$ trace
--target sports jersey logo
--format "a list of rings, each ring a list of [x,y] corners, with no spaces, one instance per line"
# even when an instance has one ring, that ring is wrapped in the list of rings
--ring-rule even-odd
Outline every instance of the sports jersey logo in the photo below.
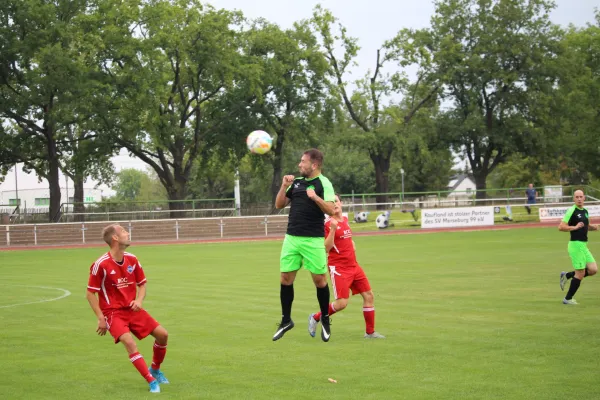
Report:
[[[116,270],[112,270],[110,274],[112,275],[117,273],[114,271]]]
[[[131,274],[134,271],[135,267],[136,266],[129,265],[127,268],[127,272]]]
[[[299,187],[299,183],[295,183],[297,184],[294,184],[294,188],[297,189]]]

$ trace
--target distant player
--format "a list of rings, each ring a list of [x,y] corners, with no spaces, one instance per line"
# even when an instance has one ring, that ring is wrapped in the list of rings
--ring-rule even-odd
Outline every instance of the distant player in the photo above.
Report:
[[[92,264],[86,294],[87,299],[98,320],[97,334],[103,337],[108,329],[116,343],[121,342],[128,353],[130,361],[148,383],[152,393],[160,392],[160,384],[170,383],[160,370],[161,364],[166,356],[168,332],[141,307],[146,294],[146,278],[143,270],[135,255],[123,251],[130,245],[129,234],[121,225],[110,225],[103,229],[103,240],[111,247],[109,251]],[[140,340],[151,334],[155,339],[152,366],[148,368],[142,356],[138,351],[136,342],[133,338],[132,333]]]
[[[571,259],[574,271],[567,273],[563,271],[560,275],[560,287],[562,291],[568,279],[572,279],[569,290],[563,300],[563,304],[572,305],[578,304],[573,297],[577,291],[584,277],[595,275],[598,270],[596,262],[587,246],[588,238],[587,234],[589,230],[595,231],[599,230],[599,225],[589,225],[589,216],[588,212],[584,207],[585,196],[583,191],[577,190],[574,194],[574,200],[575,204],[567,210],[565,216],[559,225],[559,230],[565,232],[570,232],[570,240],[568,246],[568,252]]]
[[[350,289],[353,295],[360,294],[363,299],[363,314],[365,322],[365,338],[381,339],[386,337],[375,331],[375,319],[374,296],[369,282],[361,266],[357,263],[354,243],[352,239],[352,232],[347,217],[342,216],[342,203],[340,197],[336,195],[334,214],[325,223],[325,246],[328,253],[328,262],[330,277],[336,300],[329,305],[328,312],[330,316],[345,309],[348,303]],[[309,315],[309,334],[314,337],[317,324],[322,318],[322,312]]]
[[[288,331],[294,327],[294,323],[291,318],[291,311],[294,298],[294,290],[293,285],[297,272],[302,266],[310,272],[316,288],[318,302],[323,315],[322,331],[321,336],[323,341],[327,342],[330,338],[330,327],[327,313],[330,297],[329,289],[327,281],[327,262],[325,249],[323,225],[325,218],[325,214],[333,215],[334,205],[334,190],[329,180],[320,173],[323,161],[323,155],[318,149],[312,149],[304,152],[298,166],[302,177],[296,178],[292,175],[287,175],[283,177],[282,185],[277,195],[275,205],[279,210],[291,203],[287,230],[280,255],[280,297],[282,312],[282,319],[273,337],[273,341],[279,340]]]

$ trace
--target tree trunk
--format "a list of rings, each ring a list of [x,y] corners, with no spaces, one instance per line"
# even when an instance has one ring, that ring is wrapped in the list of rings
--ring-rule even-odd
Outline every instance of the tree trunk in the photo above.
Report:
[[[185,203],[182,201],[186,199],[187,193],[187,188],[186,181],[181,179],[181,175],[178,180],[175,181],[173,185],[165,186],[167,191],[169,202],[169,218],[176,219],[185,217],[183,210],[185,210]]]
[[[376,188],[376,196],[377,210],[383,210],[389,207],[380,203],[387,203],[388,198],[387,194],[389,191],[389,171],[390,167],[391,151],[388,151],[387,154],[383,154],[379,153],[375,154],[369,154],[375,168]]]
[[[80,174],[76,173],[73,177],[74,187],[74,192],[73,199],[74,207],[73,212],[76,214],[73,221],[81,222],[85,220],[85,216],[80,214],[85,213],[84,198],[84,176]]]
[[[273,167],[273,175],[271,187],[271,192],[272,196],[271,203],[271,207],[274,208],[275,206],[275,200],[276,198],[282,183],[282,167],[283,161],[282,159],[283,145],[285,138],[285,130],[280,130],[277,134],[276,147],[275,145],[273,150],[274,158],[272,163]]]
[[[46,127],[46,134],[48,157],[48,174],[47,176],[49,184],[50,199],[49,216],[49,222],[58,222],[60,219],[61,193],[59,179],[59,162],[56,143],[54,136],[54,133],[51,127]]]
[[[473,171],[476,187],[476,199],[486,199],[486,194],[485,190],[487,186],[486,187],[486,182],[487,174],[481,171],[476,171],[478,172]],[[484,202],[477,202],[476,206],[477,205],[485,205]]]

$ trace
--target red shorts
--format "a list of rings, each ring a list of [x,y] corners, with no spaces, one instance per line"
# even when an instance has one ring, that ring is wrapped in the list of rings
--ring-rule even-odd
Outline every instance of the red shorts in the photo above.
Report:
[[[107,323],[109,331],[117,344],[121,335],[130,332],[136,336],[140,340],[148,336],[154,329],[160,325],[157,321],[152,318],[146,310],[135,311],[127,309],[120,309],[118,310],[108,311],[104,313]]]
[[[353,296],[354,295],[372,290],[371,289],[369,282],[364,271],[357,263],[355,267],[349,267],[329,266],[329,270],[335,299],[343,298],[345,299],[349,298],[349,293],[351,288]]]

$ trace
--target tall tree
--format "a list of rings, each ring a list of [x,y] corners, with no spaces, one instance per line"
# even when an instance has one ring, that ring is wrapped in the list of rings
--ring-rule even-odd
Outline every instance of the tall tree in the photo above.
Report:
[[[475,178],[477,189],[486,189],[486,177],[511,155],[518,153],[537,153],[544,148],[544,137],[541,126],[548,111],[549,100],[556,77],[550,62],[557,54],[560,29],[549,22],[549,14],[555,4],[548,0],[438,0],[430,29],[415,31],[402,31],[394,41],[405,54],[405,59],[419,62],[419,73],[438,83],[443,89],[441,95],[447,107],[439,126],[454,151],[465,155]],[[478,192],[477,197],[485,197],[485,191]]]
[[[386,194],[389,190],[389,173],[392,156],[395,150],[399,131],[405,128],[392,123],[388,109],[390,105],[385,103],[391,93],[402,93],[412,99],[411,108],[406,109],[402,117],[403,124],[408,124],[419,109],[425,105],[430,105],[435,102],[438,88],[421,79],[414,85],[409,86],[403,73],[383,74],[384,65],[393,60],[397,61],[398,52],[386,45],[377,51],[373,70],[363,79],[356,82],[356,89],[351,95],[348,88],[347,76],[359,49],[357,39],[349,36],[345,27],[340,24],[330,11],[317,6],[314,12],[312,21],[320,35],[324,52],[329,64],[328,72],[333,82],[331,89],[340,99],[354,124],[354,131],[360,133],[357,139],[367,151],[375,169],[377,203],[384,203],[388,200]],[[423,87],[428,88],[423,93]]]
[[[583,27],[570,27],[561,43],[561,55],[555,61],[559,75],[559,79],[552,102],[553,111],[548,121],[548,129],[559,133],[559,138],[549,158],[545,160],[545,164],[553,165],[562,171],[561,177],[564,182],[572,184],[587,184],[590,180],[590,174],[600,178],[600,167],[597,162],[600,155],[600,9],[596,13],[596,23]]]
[[[10,156],[0,162],[23,162],[25,166],[48,180],[50,192],[50,221],[57,217],[61,202],[59,179],[60,147],[69,141],[65,137],[66,129],[79,123],[90,116],[80,113],[72,113],[78,104],[84,104],[96,86],[94,63],[88,51],[81,51],[87,44],[96,43],[97,33],[89,26],[86,12],[93,2],[85,0],[70,1],[25,0],[16,2],[0,2],[0,118],[5,126],[0,133],[0,144],[10,146]]]
[[[257,66],[259,73],[253,98],[247,111],[258,117],[258,123],[267,130],[275,134],[275,141],[270,157],[273,169],[271,188],[271,202],[274,203],[281,184],[283,164],[284,144],[294,135],[309,135],[315,128],[315,120],[325,106],[327,63],[319,48],[317,40],[308,23],[296,23],[292,29],[282,30],[277,26],[262,20],[254,22],[253,26],[247,33],[247,57],[246,62]]]
[[[153,169],[164,186],[170,201],[171,217],[177,217],[176,210],[183,209],[183,203],[177,201],[187,199],[191,171],[195,161],[218,132],[218,126],[232,116],[232,111],[225,109],[220,102],[228,88],[233,87],[239,57],[236,27],[241,20],[238,13],[214,9],[195,0],[155,0],[144,2],[128,0],[103,11],[112,28],[105,30],[108,49],[104,66],[107,73],[113,76],[116,90],[106,107],[114,109],[106,119],[106,126],[118,143]]]

